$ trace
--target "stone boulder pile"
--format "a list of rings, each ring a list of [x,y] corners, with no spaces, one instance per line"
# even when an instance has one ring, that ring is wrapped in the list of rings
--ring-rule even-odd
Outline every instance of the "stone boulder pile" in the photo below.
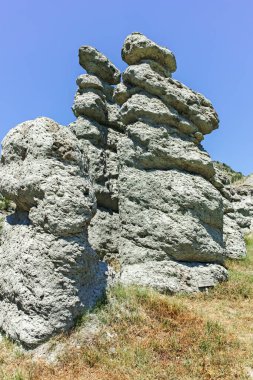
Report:
[[[16,212],[5,219],[0,236],[0,328],[10,337],[29,347],[35,346],[58,332],[67,330],[74,325],[76,318],[86,309],[90,308],[104,292],[106,285],[106,264],[99,262],[97,255],[88,242],[87,231],[89,223],[96,211],[95,197],[87,171],[87,163],[79,148],[79,142],[70,130],[45,117],[25,122],[10,131],[3,142],[0,172],[0,192],[16,204]]]

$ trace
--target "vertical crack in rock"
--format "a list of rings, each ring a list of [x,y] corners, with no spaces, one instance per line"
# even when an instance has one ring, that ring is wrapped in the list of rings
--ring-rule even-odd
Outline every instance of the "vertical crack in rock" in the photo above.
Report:
[[[79,142],[68,128],[59,125],[50,119],[39,118],[34,120],[25,122],[10,131],[3,142],[2,161],[0,168],[0,190],[3,195],[16,203],[16,212],[5,219],[1,232],[0,258],[0,327],[10,337],[29,347],[35,346],[58,332],[66,330],[73,326],[75,319],[86,309],[90,308],[103,293],[106,286],[105,264],[99,262],[98,257],[87,240],[87,228],[96,211],[95,199],[87,171],[87,165],[79,148]]]

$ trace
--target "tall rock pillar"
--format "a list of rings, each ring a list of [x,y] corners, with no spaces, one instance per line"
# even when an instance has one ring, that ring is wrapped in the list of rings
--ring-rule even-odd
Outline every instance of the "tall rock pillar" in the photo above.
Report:
[[[226,278],[226,270],[222,265],[224,257],[223,230],[223,206],[222,197],[219,192],[212,184],[215,173],[211,160],[200,144],[203,136],[218,127],[217,115],[211,104],[206,98],[171,78],[171,73],[177,69],[174,55],[167,49],[159,46],[139,33],[134,33],[126,38],[122,51],[122,57],[129,66],[123,74],[123,82],[116,86],[113,99],[121,106],[121,116],[125,129],[125,136],[120,139],[118,147],[119,163],[119,200],[120,238],[119,250],[122,266],[121,281],[128,284],[134,283],[153,286],[163,291],[171,292],[186,291],[195,291],[210,287]]]

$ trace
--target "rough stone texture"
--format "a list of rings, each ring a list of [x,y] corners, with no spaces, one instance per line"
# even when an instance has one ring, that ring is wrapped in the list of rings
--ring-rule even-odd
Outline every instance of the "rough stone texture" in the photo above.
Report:
[[[162,292],[174,294],[175,293],[183,292],[190,293],[206,290],[215,286],[220,282],[227,280],[227,271],[223,266],[215,264],[194,263],[167,261],[148,261],[148,262],[124,266],[121,275],[121,280],[123,284],[128,285],[137,284],[143,286],[150,286]]]
[[[119,237],[119,214],[113,211],[109,212],[108,209],[99,208],[89,227],[89,241],[92,246],[99,254],[101,258],[107,262],[112,263],[115,261],[119,261],[118,245]]]
[[[120,82],[120,71],[101,53],[96,49],[90,46],[81,46],[79,49],[79,62],[82,67],[86,70],[88,74],[96,75],[101,79],[110,84],[116,84]]]
[[[221,197],[216,189],[200,176],[194,176],[188,173],[175,170],[162,171],[158,170],[146,171],[125,167],[120,174],[120,215],[121,229],[120,254],[123,264],[136,263],[152,260],[168,260],[210,262],[223,262],[222,220],[223,218]]]
[[[169,50],[156,44],[141,33],[136,32],[131,34],[125,39],[122,50],[122,59],[130,65],[136,64],[143,60],[152,60],[156,62],[166,69],[172,72],[176,71],[176,62],[174,54]]]
[[[100,263],[96,254],[89,244],[87,234],[88,225],[96,210],[95,198],[87,173],[86,163],[80,150],[78,141],[69,130],[46,118],[41,118],[21,124],[10,131],[3,142],[2,161],[0,168],[0,190],[2,194],[16,203],[16,212],[5,219],[1,233],[0,258],[0,327],[9,336],[27,346],[35,346],[56,333],[70,328],[74,324],[75,318],[87,308],[91,307],[102,294],[106,285],[105,264]]]
[[[242,231],[239,225],[238,224],[236,219],[233,219],[233,214],[226,214],[228,215],[224,215],[224,239],[226,247],[226,256],[232,259],[240,259],[245,257],[246,255],[246,247]]]

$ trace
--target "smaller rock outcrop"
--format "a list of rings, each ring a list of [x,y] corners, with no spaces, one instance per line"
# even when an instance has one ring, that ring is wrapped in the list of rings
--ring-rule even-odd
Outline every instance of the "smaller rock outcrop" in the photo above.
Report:
[[[0,170],[0,192],[17,205],[15,213],[6,217],[1,231],[0,258],[0,328],[10,337],[29,347],[35,346],[60,331],[66,330],[73,326],[75,319],[86,309],[92,306],[103,293],[106,285],[106,265],[99,262],[98,258],[88,241],[87,232],[88,226],[96,211],[96,202],[87,171],[87,163],[79,148],[79,143],[70,130],[47,118],[39,118],[21,124],[9,132],[3,142]]]
[[[236,179],[242,179],[243,177],[241,173],[234,172],[229,166],[214,161],[215,173],[215,184],[223,196],[224,210],[224,224],[223,228],[225,248],[225,256],[231,259],[241,259],[246,257],[246,246],[244,236],[249,230],[251,222],[250,213],[250,209],[253,209],[253,203],[250,207],[250,202],[246,205],[243,194],[246,192],[240,188],[242,187],[237,184]]]

